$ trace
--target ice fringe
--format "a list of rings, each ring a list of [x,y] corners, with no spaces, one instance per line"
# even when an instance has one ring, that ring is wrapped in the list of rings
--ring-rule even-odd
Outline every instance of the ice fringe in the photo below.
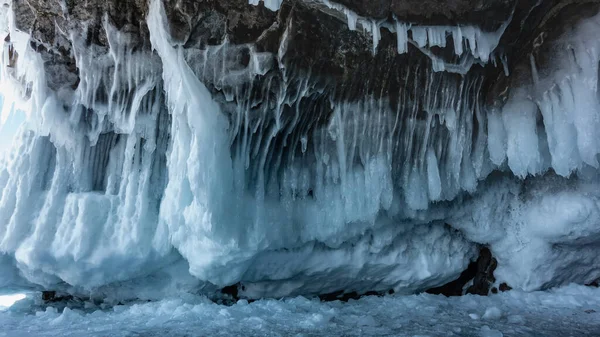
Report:
[[[379,20],[363,17],[345,6],[329,0],[319,0],[325,6],[341,13],[345,16],[350,30],[356,30],[360,28],[371,36],[373,43],[373,54],[377,52],[379,42],[381,37],[380,30],[384,28],[397,35],[398,53],[402,54],[408,52],[408,44],[412,44],[430,58],[434,71],[445,71],[466,74],[474,62],[487,63],[494,57],[493,53],[512,18],[512,16],[494,32],[486,32],[475,26],[468,25],[460,26],[436,26],[418,25],[400,21],[395,15],[391,23],[384,19]],[[432,47],[446,47],[448,37],[452,37],[454,54],[458,57],[458,63],[449,62],[431,52]],[[268,0],[264,2],[265,7],[273,11],[278,11],[283,0]],[[258,5],[259,0],[248,0],[251,5]]]
[[[416,25],[398,20],[395,16],[391,24],[386,20],[376,20],[362,17],[343,5],[327,0],[322,1],[328,7],[343,13],[346,17],[349,30],[355,30],[359,26],[371,35],[373,42],[373,53],[376,53],[380,38],[380,28],[386,28],[397,35],[398,54],[407,53],[409,43],[422,50],[432,60],[433,70],[438,71],[445,71],[461,73],[466,73],[470,68],[473,61],[464,64],[466,58],[460,58],[465,53],[469,54],[474,60],[485,64],[489,61],[503,34],[511,20],[510,18],[494,32],[485,32],[475,26],[438,26]],[[452,36],[454,54],[464,63],[455,64],[445,61],[440,57],[434,55],[429,49],[433,47],[446,47],[447,39]]]

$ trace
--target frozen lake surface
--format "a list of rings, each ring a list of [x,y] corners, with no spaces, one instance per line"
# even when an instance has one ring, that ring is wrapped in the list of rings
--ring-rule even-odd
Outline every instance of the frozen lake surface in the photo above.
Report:
[[[600,289],[571,285],[562,288],[544,292],[528,293],[513,291],[487,297],[469,295],[450,298],[426,294],[410,296],[365,297],[359,300],[327,302],[299,297],[280,300],[263,300],[250,303],[242,300],[230,306],[216,304],[203,297],[194,296],[166,299],[161,301],[132,304],[103,308],[87,303],[81,310],[42,306],[38,299],[31,296],[0,312],[0,336],[216,336],[453,336],[600,336]]]

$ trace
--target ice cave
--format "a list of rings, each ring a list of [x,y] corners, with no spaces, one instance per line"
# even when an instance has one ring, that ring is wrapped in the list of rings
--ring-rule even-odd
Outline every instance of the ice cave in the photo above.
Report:
[[[0,336],[336,335],[453,336],[600,336],[600,3],[592,0],[135,0],[0,0]]]

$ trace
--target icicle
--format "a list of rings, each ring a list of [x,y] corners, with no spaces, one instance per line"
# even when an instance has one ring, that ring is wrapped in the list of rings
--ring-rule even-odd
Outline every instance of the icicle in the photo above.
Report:
[[[500,57],[501,62],[503,67],[504,73],[506,77],[510,76],[510,74],[507,57],[506,54],[502,54]]]
[[[348,23],[348,26],[349,30],[353,31],[356,30],[356,27],[358,19],[358,15],[354,12],[348,9],[345,9],[344,11],[346,15]]]
[[[530,174],[534,175],[541,173],[543,163],[540,153],[536,121],[537,117],[537,106],[524,96],[523,92],[514,92],[512,97],[502,109],[502,118],[507,135],[507,155],[509,167],[514,174],[523,178]]]
[[[323,4],[329,8],[336,10],[344,14],[346,17],[349,30],[354,31],[357,27],[357,23],[359,20],[364,23],[368,20],[361,17],[355,12],[340,4],[326,0],[322,0]]]
[[[532,81],[534,85],[538,84],[539,82],[539,77],[533,54],[530,54],[529,57],[530,64],[532,75]]]
[[[249,0],[248,4],[252,5],[256,5],[255,6],[259,4],[259,2],[263,2],[265,7],[270,10],[273,11],[278,11],[280,8],[283,1],[284,0]]]
[[[371,23],[371,28],[373,43],[373,54],[376,54],[378,45],[381,38],[380,33],[380,28],[378,23],[374,20],[372,20]]]
[[[531,226],[532,213],[521,214],[523,177],[534,182],[551,167],[557,174],[566,176],[586,170],[595,174],[599,149],[598,48],[596,39],[582,38],[573,43],[573,56],[553,69],[537,72],[532,61],[535,87],[514,88],[503,109],[486,111],[482,81],[468,72],[473,62],[483,62],[493,54],[499,32],[487,33],[473,27],[415,26],[364,19],[340,6],[351,30],[359,27],[373,36],[373,52],[377,51],[381,28],[396,29],[399,53],[407,53],[408,42],[430,58],[433,66],[408,68],[393,108],[385,88],[343,102],[332,98],[310,72],[300,74],[284,64],[289,26],[285,29],[277,55],[258,53],[252,46],[224,43],[201,51],[171,46],[162,0],[152,0],[147,18],[154,52],[133,50],[129,36],[104,22],[110,53],[87,46],[81,36],[72,34],[73,52],[82,78],[77,91],[57,94],[47,88],[42,59],[27,47],[27,41],[8,41],[19,55],[16,67],[5,67],[15,57],[2,57],[2,91],[26,82],[31,92],[28,126],[20,131],[14,153],[0,169],[0,252],[14,260],[31,281],[95,288],[140,279],[156,270],[169,275],[178,288],[180,277],[189,277],[194,285],[206,281],[223,287],[247,278],[257,280],[249,292],[287,295],[372,287],[400,287],[407,291],[421,290],[436,282],[442,283],[460,273],[475,254],[478,242],[498,244],[516,248],[531,247],[510,235],[539,240],[547,219]],[[596,217],[594,189],[588,186],[587,195],[570,203],[568,214],[558,214],[551,227],[558,238],[574,236],[574,229],[588,233]],[[433,53],[445,46],[451,33],[458,62],[450,63]],[[561,203],[528,194],[544,213]],[[493,170],[510,170],[517,178],[488,177],[479,193],[475,189]],[[179,259],[185,268],[173,274],[164,267]],[[236,61],[239,54],[249,55],[249,63],[241,66]],[[597,30],[589,26],[582,37],[591,37]],[[459,234],[442,224],[449,218]],[[273,9],[281,3],[269,0],[264,5]],[[206,85],[215,85],[215,99]]]
[[[454,51],[456,55],[461,56],[463,52],[463,36],[462,31],[460,26],[454,26],[456,27],[452,27],[452,35],[454,46]]]
[[[446,47],[446,29],[448,29],[444,26],[434,27],[435,26],[431,26],[426,28],[428,37],[428,46],[431,47],[437,46],[442,48]]]
[[[433,57],[431,52],[426,52],[433,62],[436,71],[445,71],[461,73],[465,73],[470,67],[462,56],[464,52],[463,44],[465,40],[470,56],[483,63],[489,62],[490,58],[512,18],[512,16],[494,32],[483,32],[479,27],[471,26],[428,26],[412,25],[402,22],[395,17],[393,23],[379,22],[359,16],[353,11],[342,5],[328,0],[320,0],[324,5],[345,15],[350,30],[355,30],[358,22],[362,26],[364,31],[371,35],[373,42],[373,50],[375,54],[380,38],[379,28],[385,28],[397,34],[398,53],[407,53],[407,44],[412,43],[419,47],[422,51],[432,47],[447,48],[447,34],[452,34],[454,53],[459,56],[462,64],[450,64],[437,57]],[[409,39],[408,31],[412,32]]]
[[[414,40],[417,45],[417,46],[422,48],[427,46],[428,41],[427,40],[427,28],[418,26],[412,26],[410,30],[411,30],[412,34],[412,40]]]
[[[406,53],[408,50],[408,30],[409,26],[405,23],[399,22],[401,21],[396,21],[395,23],[397,39],[397,43],[398,53],[401,54]]]
[[[428,183],[429,199],[433,201],[439,200],[442,192],[441,188],[441,183],[438,166],[438,162],[434,151],[430,148],[427,152],[427,167]]]

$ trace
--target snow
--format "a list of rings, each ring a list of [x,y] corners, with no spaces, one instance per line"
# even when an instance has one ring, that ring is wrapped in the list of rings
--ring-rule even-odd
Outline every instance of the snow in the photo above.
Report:
[[[572,285],[547,292],[524,293],[516,291],[485,297],[471,295],[451,298],[424,294],[408,296],[365,297],[359,300],[327,302],[301,297],[278,300],[262,300],[250,303],[242,300],[230,306],[215,304],[201,297],[191,296],[169,298],[159,301],[105,307],[91,303],[65,309],[59,304],[47,307],[32,297],[17,303],[7,311],[0,313],[0,336],[133,336],[137,335],[152,336],[218,335],[271,336],[314,335],[341,336],[509,336],[594,336],[600,333],[600,293],[598,289]],[[499,311],[504,314],[485,317],[486,313]],[[472,320],[470,315],[481,315],[482,319]]]
[[[496,307],[488,307],[482,317],[484,319],[490,319],[494,320],[495,319],[499,319],[502,317],[502,313],[501,310]]]

